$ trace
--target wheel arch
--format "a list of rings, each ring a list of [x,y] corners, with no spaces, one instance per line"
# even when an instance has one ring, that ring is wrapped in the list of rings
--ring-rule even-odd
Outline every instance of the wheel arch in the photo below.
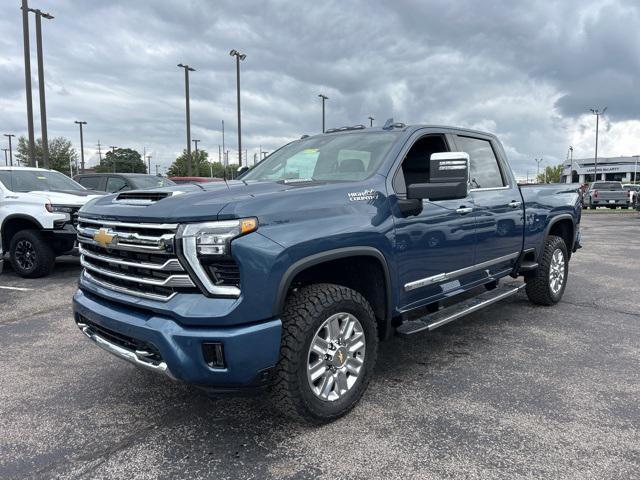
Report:
[[[549,235],[555,235],[561,237],[565,242],[570,257],[572,250],[575,237],[575,228],[574,217],[570,214],[566,213],[564,214],[556,215],[551,219],[545,229],[543,240],[537,249],[536,258],[540,258]]]
[[[392,293],[391,278],[386,258],[379,250],[373,247],[361,246],[334,249],[305,257],[293,263],[285,272],[280,281],[277,292],[274,315],[282,315],[289,290],[297,279],[304,278],[305,274],[317,274],[323,266],[355,266],[366,264],[372,266],[377,264],[381,277],[383,294],[382,298],[376,297],[377,287],[374,282],[367,282],[364,290],[354,287],[351,281],[343,281],[338,277],[333,279],[319,278],[318,281],[331,282],[356,289],[368,300],[376,314],[380,329],[380,333],[383,338],[387,338],[391,332],[391,323]],[[359,286],[364,286],[366,282],[362,282]]]
[[[4,219],[0,228],[0,232],[2,236],[2,244],[4,252],[9,250],[11,240],[18,231],[26,229],[35,229],[42,230],[43,228],[39,221],[34,217],[24,214],[11,214]]]

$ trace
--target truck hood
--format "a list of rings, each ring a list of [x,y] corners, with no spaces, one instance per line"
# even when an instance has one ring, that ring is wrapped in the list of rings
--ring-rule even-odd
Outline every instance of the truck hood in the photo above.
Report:
[[[103,193],[90,190],[75,190],[65,191],[34,191],[17,193],[18,196],[33,197],[40,197],[46,202],[56,205],[81,206],[93,199],[103,195]]]
[[[313,188],[325,184],[311,183],[286,184],[281,182],[257,182],[229,181],[227,182],[204,183],[196,185],[182,185],[149,190],[128,191],[101,197],[91,201],[82,208],[81,215],[89,218],[135,222],[183,222],[204,221],[238,217],[238,208],[231,209],[233,213],[221,214],[227,205],[249,204],[253,207],[276,196],[283,195],[287,192]],[[164,198],[142,205],[126,199],[134,194],[144,198],[148,193],[149,197],[159,194],[167,194]],[[258,211],[249,215],[258,215]]]

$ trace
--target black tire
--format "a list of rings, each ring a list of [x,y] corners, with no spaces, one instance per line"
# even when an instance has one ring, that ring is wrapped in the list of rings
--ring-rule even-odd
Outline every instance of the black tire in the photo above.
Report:
[[[626,206],[622,206],[621,208],[625,210],[626,210],[630,207]]]
[[[548,235],[539,263],[539,267],[530,275],[525,278],[527,295],[530,301],[535,304],[548,306],[556,304],[562,298],[567,282],[569,270],[568,269],[568,253],[566,244],[562,238],[554,235]],[[552,259],[557,249],[562,253],[564,266],[564,276],[560,288],[556,291],[552,290],[550,275]]]
[[[590,207],[589,205],[589,209],[594,210],[596,209],[596,206],[591,205]]]
[[[46,242],[38,230],[20,230],[12,238],[10,245],[10,258],[14,271],[23,278],[39,278],[47,275],[52,271],[55,260],[55,255],[53,249]]]
[[[290,294],[285,305],[279,362],[276,368],[276,377],[273,389],[273,396],[277,408],[287,416],[306,423],[319,424],[330,422],[344,415],[352,409],[360,399],[367,387],[373,371],[377,355],[378,340],[376,320],[372,308],[362,295],[352,289],[332,284],[316,284],[298,289]],[[312,391],[307,375],[307,369],[311,344],[318,331],[327,319],[333,315],[344,312],[354,315],[362,326],[366,347],[363,364],[353,386],[335,401],[322,400]]]

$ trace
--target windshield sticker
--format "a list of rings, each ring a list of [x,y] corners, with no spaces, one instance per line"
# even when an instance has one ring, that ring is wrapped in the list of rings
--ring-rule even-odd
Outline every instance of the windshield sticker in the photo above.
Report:
[[[357,192],[351,192],[347,193],[348,197],[350,201],[368,201],[375,200],[378,196],[378,192],[373,189],[368,189],[363,191]]]
[[[308,149],[304,149],[303,152],[309,154],[313,154],[318,153],[318,149],[316,148],[306,148]]]

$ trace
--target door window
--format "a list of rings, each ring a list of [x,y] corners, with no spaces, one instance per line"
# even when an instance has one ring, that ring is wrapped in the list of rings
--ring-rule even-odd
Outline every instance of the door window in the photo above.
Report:
[[[432,153],[447,152],[449,151],[443,135],[429,135],[420,138],[414,143],[405,156],[400,170],[394,179],[394,189],[397,194],[406,194],[406,187],[412,184],[425,183],[429,183],[429,175],[430,161]]]
[[[97,176],[90,176],[88,177],[81,177],[78,179],[78,183],[79,183],[83,186],[88,189],[96,190],[100,190],[101,177]]]
[[[457,136],[456,140],[459,150],[468,153],[470,160],[470,176],[472,189],[504,187],[505,183],[496,156],[489,140],[461,136]]]
[[[106,191],[110,193],[113,193],[124,190],[127,190],[127,184],[125,180],[119,177],[109,177],[107,182],[107,186]]]

